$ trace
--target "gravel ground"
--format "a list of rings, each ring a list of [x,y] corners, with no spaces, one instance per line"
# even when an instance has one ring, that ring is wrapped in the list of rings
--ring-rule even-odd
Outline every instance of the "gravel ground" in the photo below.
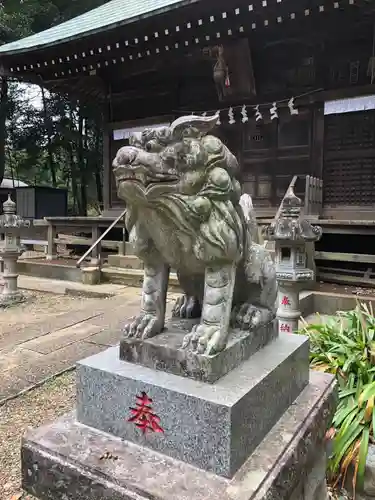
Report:
[[[21,438],[29,426],[37,427],[47,422],[52,421],[75,407],[75,372],[69,372],[56,378],[20,397],[7,403],[0,408],[0,500],[37,500],[30,496],[22,493],[20,485],[20,444]]]
[[[98,299],[63,295],[57,295],[39,292],[32,292],[28,291],[24,292],[27,300],[25,302],[2,310],[0,310],[1,317],[0,326],[0,335],[4,330],[9,331],[10,327],[15,326],[19,329],[26,325],[55,316],[60,313],[64,313],[72,309],[77,310],[87,305],[90,301],[94,301]]]

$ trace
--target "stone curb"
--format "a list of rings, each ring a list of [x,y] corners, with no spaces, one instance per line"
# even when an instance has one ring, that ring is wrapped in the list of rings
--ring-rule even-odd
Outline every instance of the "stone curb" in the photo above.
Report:
[[[75,297],[79,297],[92,298],[102,299],[114,297],[118,296],[120,294],[113,292],[100,292],[88,290],[82,290],[71,288],[66,288],[64,292],[64,295]]]
[[[0,400],[0,408],[6,404],[6,403],[26,394],[31,391],[40,387],[51,380],[71,371],[76,370],[76,365],[74,364],[60,371],[46,377],[38,382],[22,390],[15,394],[9,396]]]

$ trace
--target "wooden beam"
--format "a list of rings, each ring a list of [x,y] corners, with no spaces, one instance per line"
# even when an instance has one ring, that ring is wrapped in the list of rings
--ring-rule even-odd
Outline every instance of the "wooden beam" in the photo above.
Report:
[[[323,272],[318,269],[317,274],[317,278],[319,281],[323,281],[331,283],[344,284],[352,286],[356,286],[363,287],[363,286],[370,287],[375,287],[375,280],[367,279],[356,276],[344,275],[338,275],[336,274]]]
[[[347,253],[331,252],[319,251],[315,251],[315,259],[320,260],[324,260],[345,262],[349,262],[368,263],[375,264],[375,255],[367,254]]]
[[[153,125],[156,125],[160,123],[167,123],[173,121],[175,115],[162,115],[160,116],[149,117],[142,119],[132,120],[128,121],[114,122],[109,123],[108,126],[112,131],[127,128],[139,127],[143,125],[149,127]]]
[[[369,85],[358,86],[354,86],[346,88],[324,91],[319,91],[303,98],[299,98],[300,105],[307,104],[311,104],[319,102],[323,102],[331,100],[349,98],[373,94],[375,93],[375,84],[367,84]]]
[[[91,246],[92,242],[91,238],[71,236],[72,235],[62,235],[54,239],[55,244],[68,245],[87,246]],[[101,242],[102,247],[113,250],[118,250],[119,244],[122,242],[111,240],[104,240],[104,238]]]

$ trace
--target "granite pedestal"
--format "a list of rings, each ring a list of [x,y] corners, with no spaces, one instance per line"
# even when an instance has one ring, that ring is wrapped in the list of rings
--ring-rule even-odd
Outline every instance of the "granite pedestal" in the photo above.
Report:
[[[165,355],[166,362],[153,368],[138,363],[152,364],[153,356],[144,354],[131,362],[120,360],[118,347],[114,347],[80,362],[77,367],[77,406],[76,413],[28,434],[22,444],[23,483],[25,488],[42,499],[81,500],[107,499],[116,500],[261,500],[304,500],[305,486],[322,455],[323,438],[330,421],[334,406],[334,384],[330,375],[313,374],[309,382],[309,344],[305,337],[297,335],[284,335],[274,338],[272,324],[258,337],[265,346],[261,348],[254,337],[234,335],[228,347],[229,354],[221,353],[221,364],[235,363],[231,369],[214,369],[215,357],[205,361],[203,378],[195,368],[177,376],[170,356]],[[145,403],[147,416],[153,418],[154,427],[142,428],[142,421],[134,419],[140,398]],[[160,357],[166,347],[162,337],[153,344]],[[324,487],[324,473],[315,489]],[[203,362],[197,355],[190,367]],[[311,495],[308,500],[322,500]]]
[[[182,349],[183,340],[185,336],[199,320],[184,320],[172,319],[167,323],[165,331],[161,334],[152,338],[145,340],[133,338],[124,338],[120,343],[120,359],[148,367],[205,382],[213,383],[248,359],[259,350],[277,337],[277,324],[276,320],[251,331],[245,331],[238,329],[231,330],[227,346],[225,350],[215,355],[209,356],[199,354]]]
[[[181,461],[79,423],[73,413],[51,424],[29,432],[22,442],[22,463],[23,485],[26,490],[40,499],[58,500],[258,500],[325,500],[324,467],[318,466],[324,459],[324,435],[330,423],[336,402],[333,378],[329,374],[311,373],[310,382],[261,442],[239,471],[230,479],[210,473]],[[107,451],[111,459],[102,459]],[[320,472],[317,476],[317,464]]]
[[[114,347],[80,362],[77,368],[77,420],[86,425],[159,452],[217,474],[230,477],[238,470],[272,427],[297,397],[308,383],[308,340],[302,336],[288,336],[276,340],[212,385],[125,362],[119,359],[118,348]],[[153,400],[152,407],[155,414],[159,417],[164,433],[143,433],[133,424],[127,421],[136,402],[136,396],[143,392]]]

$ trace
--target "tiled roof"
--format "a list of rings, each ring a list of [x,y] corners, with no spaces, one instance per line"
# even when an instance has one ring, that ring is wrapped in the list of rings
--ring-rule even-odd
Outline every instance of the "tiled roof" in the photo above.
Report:
[[[104,31],[108,29],[138,21],[139,19],[144,18],[199,1],[200,0],[112,0],[99,7],[39,33],[32,35],[17,41],[0,46],[0,55],[10,54],[34,50],[39,48],[43,48],[76,39],[87,35]]]

